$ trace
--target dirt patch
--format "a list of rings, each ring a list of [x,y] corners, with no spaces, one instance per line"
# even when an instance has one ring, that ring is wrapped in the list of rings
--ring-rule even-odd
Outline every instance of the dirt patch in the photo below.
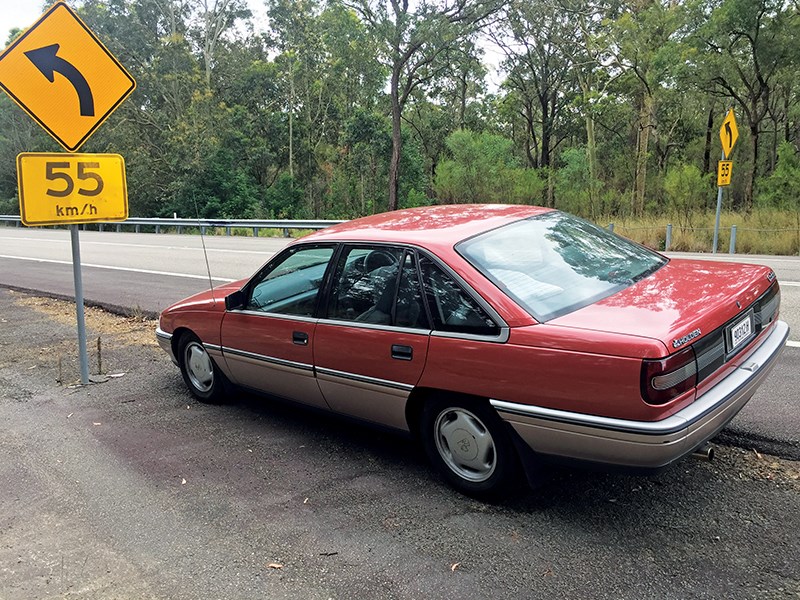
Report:
[[[157,346],[155,331],[157,324],[156,320],[138,316],[126,317],[116,315],[95,307],[85,307],[84,313],[87,330],[101,337],[103,345],[134,345]],[[15,292],[9,292],[16,305],[28,308],[47,316],[60,324],[70,325],[74,326],[76,322],[76,311],[74,303],[50,298],[37,297]]]
[[[737,448],[729,448],[730,452],[734,461],[740,468],[739,472],[748,474],[752,479],[757,480],[771,481],[776,483],[789,485],[795,489],[800,489],[800,462],[785,460],[766,454],[761,453],[756,450],[748,450]]]

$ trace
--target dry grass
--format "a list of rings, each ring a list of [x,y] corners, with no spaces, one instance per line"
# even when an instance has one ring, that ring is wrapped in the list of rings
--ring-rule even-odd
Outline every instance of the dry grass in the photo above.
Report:
[[[101,336],[104,346],[125,345],[135,345],[158,346],[155,336],[156,320],[140,317],[125,317],[113,314],[94,307],[85,307],[84,315],[87,330]],[[34,310],[61,324],[76,326],[76,308],[74,302],[38,297],[34,297],[19,293],[13,293],[15,304]]]
[[[718,252],[728,252],[732,226],[736,225],[737,231],[735,252],[743,254],[789,255],[800,255],[800,215],[794,212],[757,209],[748,214],[727,212],[721,213]],[[614,221],[615,232],[657,250],[665,249],[667,223],[673,224],[671,250],[675,251],[708,252],[712,250],[715,215],[712,211],[707,213],[695,212],[694,213],[666,216],[634,218],[629,217],[616,219],[609,217],[599,219],[598,223],[604,226]]]

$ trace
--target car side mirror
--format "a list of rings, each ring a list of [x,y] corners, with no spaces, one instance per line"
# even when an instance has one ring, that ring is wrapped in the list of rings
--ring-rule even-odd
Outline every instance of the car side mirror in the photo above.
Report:
[[[227,311],[233,310],[240,309],[244,308],[246,301],[246,295],[243,290],[238,290],[225,297],[225,306]]]

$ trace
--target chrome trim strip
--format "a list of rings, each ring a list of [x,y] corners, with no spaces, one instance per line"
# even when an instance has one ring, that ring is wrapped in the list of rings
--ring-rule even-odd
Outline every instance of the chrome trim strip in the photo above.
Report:
[[[203,346],[208,349],[210,350],[214,350],[220,352],[222,352],[222,346],[205,342],[203,342]]]
[[[402,333],[424,335],[429,335],[433,332],[429,329],[425,329],[406,327],[393,326],[338,319],[331,319],[321,318],[318,322],[318,324],[341,326],[385,331],[398,333]]]
[[[229,354],[252,359],[257,361],[295,368],[306,371],[313,371],[313,365],[267,356],[223,346],[224,347],[219,347],[223,354]]]
[[[377,385],[405,391],[409,391],[413,390],[414,386],[409,384],[376,378],[363,375],[340,371],[321,367],[316,368],[317,373],[365,383]]]
[[[503,343],[507,342],[510,336],[510,328],[506,326],[502,326],[500,329],[500,333],[496,336],[471,334],[455,332],[439,331],[436,330],[432,331],[431,336],[440,337],[478,341],[497,343]]]
[[[157,338],[160,338],[164,340],[169,341],[173,338],[173,334],[164,331],[158,327],[157,326],[156,333]]]
[[[293,315],[277,313],[252,310],[238,309],[227,311],[230,314],[238,314],[250,316],[265,317],[287,320],[311,323],[315,323],[319,320],[316,318],[297,315]]]
[[[748,359],[747,363],[737,368],[721,382],[684,409],[660,421],[650,422],[611,418],[490,399],[491,404],[500,412],[588,427],[645,435],[667,435],[684,430],[718,408],[739,397],[740,394],[761,371],[770,368],[781,352],[789,335],[789,327],[784,321],[778,321],[773,330],[760,346]]]

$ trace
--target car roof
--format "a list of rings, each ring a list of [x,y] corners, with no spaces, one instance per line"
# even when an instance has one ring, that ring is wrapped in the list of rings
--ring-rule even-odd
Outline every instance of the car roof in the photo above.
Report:
[[[393,211],[353,220],[330,227],[304,238],[302,242],[343,241],[362,241],[412,244],[431,249],[447,247],[451,248],[460,241],[507,224],[553,210],[548,208],[520,205],[475,204],[430,206]]]

